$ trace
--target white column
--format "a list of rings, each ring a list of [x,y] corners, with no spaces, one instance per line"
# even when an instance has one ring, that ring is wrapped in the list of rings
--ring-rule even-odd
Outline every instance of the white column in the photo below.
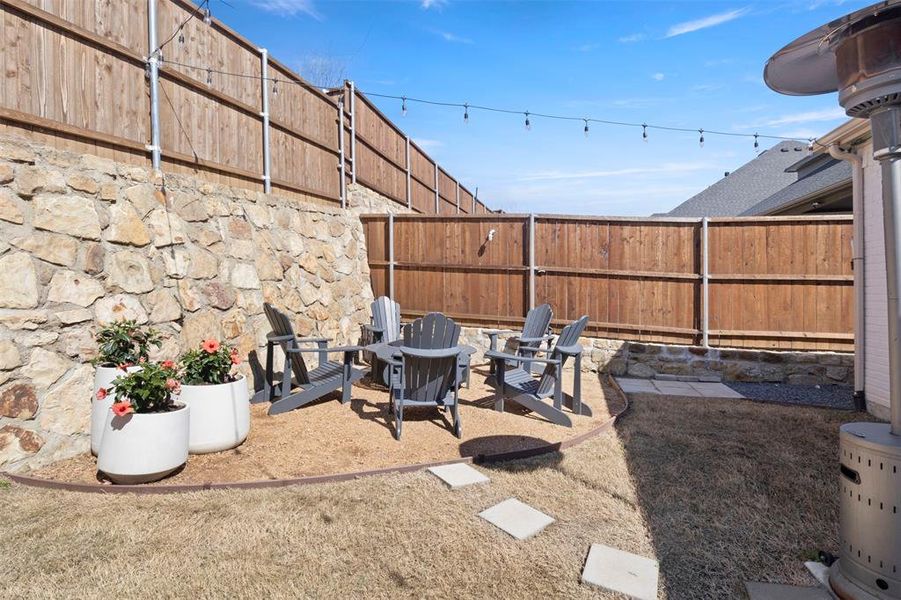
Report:
[[[159,110],[159,64],[160,54],[158,50],[157,23],[157,0],[148,0],[147,4],[148,8],[148,66],[150,83],[151,143],[147,148],[151,153],[152,167],[155,171],[159,171],[161,167],[161,152]]]
[[[262,111],[261,113],[263,129],[263,173],[262,177],[264,184],[264,193],[271,193],[270,150],[270,128],[269,105],[268,70],[268,51],[264,48],[259,49],[261,57],[261,79],[262,101]]]

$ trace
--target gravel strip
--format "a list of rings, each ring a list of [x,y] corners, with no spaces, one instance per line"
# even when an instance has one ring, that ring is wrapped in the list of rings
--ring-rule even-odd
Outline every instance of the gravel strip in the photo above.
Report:
[[[723,382],[730,388],[750,399],[780,403],[804,405],[847,410],[853,410],[853,387],[838,385],[807,385],[763,383]]]

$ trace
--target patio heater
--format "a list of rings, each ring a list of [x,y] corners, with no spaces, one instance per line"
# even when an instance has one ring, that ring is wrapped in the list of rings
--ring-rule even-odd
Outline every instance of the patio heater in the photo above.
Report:
[[[901,107],[901,0],[889,0],[858,10],[802,36],[769,58],[764,74],[767,85],[775,91],[792,95],[812,95],[838,91],[838,101],[849,116],[870,119],[875,159],[881,163],[882,176],[888,316],[891,424],[851,423],[840,427],[840,525],[841,547],[839,560],[832,565],[829,580],[834,592],[842,599],[901,599],[901,338],[901,305],[898,300],[901,277]]]

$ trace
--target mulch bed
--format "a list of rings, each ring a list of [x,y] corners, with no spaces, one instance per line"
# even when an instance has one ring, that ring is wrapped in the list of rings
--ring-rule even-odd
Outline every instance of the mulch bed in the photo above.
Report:
[[[268,416],[268,404],[251,406],[251,433],[239,448],[218,453],[190,456],[186,467],[156,485],[222,483],[267,480],[336,474],[528,450],[576,438],[606,422],[625,408],[621,396],[595,374],[585,373],[582,377],[583,402],[593,408],[593,417],[572,416],[574,426],[570,428],[554,425],[508,401],[502,414],[493,410],[493,389],[485,383],[488,367],[475,367],[470,388],[461,390],[462,440],[452,434],[450,415],[428,408],[405,410],[402,441],[394,440],[393,417],[388,414],[388,396],[386,391],[363,383],[355,387],[350,405],[340,405],[338,394],[282,415]],[[86,453],[27,474],[37,478],[76,483],[106,482],[96,468],[96,458]],[[572,382],[569,374],[563,390],[571,390]]]

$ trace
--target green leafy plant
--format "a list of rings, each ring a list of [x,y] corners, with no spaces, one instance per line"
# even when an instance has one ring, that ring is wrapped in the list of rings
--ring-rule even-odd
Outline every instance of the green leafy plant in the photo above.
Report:
[[[109,387],[115,390],[117,402],[112,405],[112,409],[115,415],[120,417],[132,413],[150,413],[167,412],[176,408],[172,396],[180,392],[180,386],[174,365],[170,360],[162,364],[156,363],[145,363],[142,369],[131,372],[126,372],[115,379]],[[112,391],[101,387],[97,394],[98,400],[102,400]]]
[[[199,348],[191,350],[182,355],[180,359],[182,382],[188,385],[204,385],[219,384],[234,381],[235,377],[231,373],[232,367],[240,363],[236,349],[228,345],[215,340],[209,339],[202,342]]]
[[[159,332],[154,329],[140,326],[135,320],[119,320],[103,326],[97,333],[95,337],[98,344],[98,356],[92,361],[95,366],[115,367],[120,366],[129,366],[147,361],[152,346],[159,348],[161,344],[161,338]]]

